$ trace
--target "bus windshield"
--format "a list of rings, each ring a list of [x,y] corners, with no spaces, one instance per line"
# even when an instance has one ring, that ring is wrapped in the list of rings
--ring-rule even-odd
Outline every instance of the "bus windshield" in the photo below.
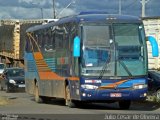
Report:
[[[146,46],[145,41],[144,30],[142,26],[138,24],[114,24],[112,25],[84,25],[83,28],[83,37],[82,58],[82,73],[83,75],[94,76],[100,76],[98,75],[107,76],[117,76],[121,77],[126,76],[135,76],[146,75],[147,71],[147,63]],[[103,74],[101,74],[102,72],[103,70]]]

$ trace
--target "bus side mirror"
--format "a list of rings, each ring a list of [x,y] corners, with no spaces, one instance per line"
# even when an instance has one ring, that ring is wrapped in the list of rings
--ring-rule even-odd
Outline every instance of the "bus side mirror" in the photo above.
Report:
[[[73,50],[73,56],[76,57],[80,57],[80,39],[77,35],[74,39]]]
[[[151,44],[152,48],[152,56],[154,57],[158,57],[159,55],[159,51],[158,44],[156,40],[153,36],[148,36],[147,38],[147,42],[148,40]]]

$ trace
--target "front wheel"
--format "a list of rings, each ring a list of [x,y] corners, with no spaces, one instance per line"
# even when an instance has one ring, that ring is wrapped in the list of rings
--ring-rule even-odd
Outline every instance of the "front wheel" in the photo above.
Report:
[[[1,81],[0,84],[0,91],[4,90],[3,89]]]
[[[129,100],[122,100],[124,101],[119,101],[119,105],[120,109],[124,109],[122,110],[126,109],[129,109],[131,104],[131,101]]]
[[[5,89],[6,93],[9,93],[11,91],[8,85],[7,84]]]
[[[71,101],[71,98],[69,86],[66,86],[66,94],[65,103],[68,107],[72,108],[75,107],[75,103],[74,103],[72,99]]]
[[[156,95],[157,101],[160,101],[160,90],[159,88],[156,92]]]

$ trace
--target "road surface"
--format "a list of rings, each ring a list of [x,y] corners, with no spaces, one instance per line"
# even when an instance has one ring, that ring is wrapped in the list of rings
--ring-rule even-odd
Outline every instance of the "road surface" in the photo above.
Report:
[[[101,103],[93,104],[87,104],[89,105],[84,104],[84,105],[78,108],[69,108],[65,105],[63,100],[53,100],[49,103],[46,104],[44,103],[39,104],[34,101],[34,97],[25,93],[5,93],[4,91],[0,91],[0,98],[4,98],[8,99],[8,104],[4,105],[0,105],[0,111],[1,117],[5,118],[6,116],[10,117],[14,117],[18,116],[17,120],[19,117],[19,120],[24,119],[29,120],[31,119],[36,120],[35,116],[36,118],[37,116],[37,120],[53,120],[72,119],[81,119],[82,116],[83,120],[85,118],[87,119],[92,117],[92,120],[101,119],[108,119],[108,115],[112,114],[121,114],[119,115],[128,114],[135,114],[133,115],[140,114],[144,115],[149,114],[159,114],[160,112],[160,104],[155,103],[151,102],[133,102],[130,109],[128,110],[120,110],[117,103],[108,104],[106,103],[99,104]]]

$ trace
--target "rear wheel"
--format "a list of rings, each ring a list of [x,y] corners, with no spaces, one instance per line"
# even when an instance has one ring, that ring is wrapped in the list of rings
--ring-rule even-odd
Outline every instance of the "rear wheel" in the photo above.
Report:
[[[75,107],[75,103],[74,103],[72,99],[71,101],[71,98],[69,86],[66,86],[66,97],[65,102],[67,106],[71,108]]]
[[[1,81],[0,84],[0,91],[4,90],[3,89]]]
[[[129,109],[131,104],[131,101],[129,100],[122,100],[124,101],[119,101],[119,105],[120,109]]]
[[[36,82],[35,87],[35,91],[34,89],[35,95],[35,101],[38,103],[42,103],[43,102],[40,96],[39,97],[39,93],[38,84]]]

